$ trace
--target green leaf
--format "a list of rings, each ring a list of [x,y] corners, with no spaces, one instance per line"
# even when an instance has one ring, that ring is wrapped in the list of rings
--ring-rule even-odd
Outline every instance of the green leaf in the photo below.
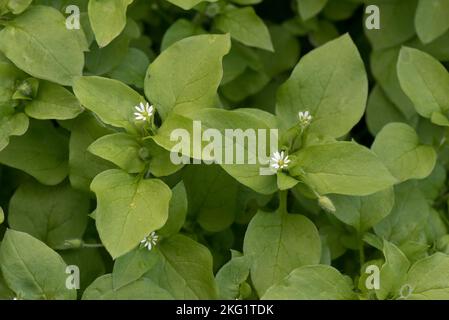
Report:
[[[86,53],[86,69],[93,75],[103,75],[109,72],[112,72],[115,68],[119,67],[126,57],[129,51],[129,46],[132,36],[128,34],[127,29],[132,29],[132,27],[127,27],[132,23],[128,24],[123,33],[113,40],[110,44],[105,47],[101,48],[94,42],[91,46],[89,52]]]
[[[394,48],[378,51],[374,51],[371,55],[371,69],[376,80],[384,92],[386,96],[396,107],[405,119],[410,120],[417,115],[415,108],[412,102],[402,89],[400,84],[397,70],[397,66],[401,47],[394,47]]]
[[[17,297],[16,296],[12,290],[6,284],[1,272],[0,273],[0,299],[5,300],[12,300]]]
[[[80,286],[80,291],[82,292],[98,277],[106,273],[106,269],[105,262],[103,258],[103,249],[99,248],[89,248],[83,247],[83,248],[64,250],[58,251],[64,260],[68,265],[72,265],[78,266],[80,272],[79,276]],[[68,273],[66,276],[69,277]]]
[[[126,55],[119,65],[110,72],[111,77],[119,80],[129,85],[133,85],[139,88],[143,88],[145,76],[145,72],[148,67],[149,63],[149,59],[144,52],[138,49],[134,48],[129,48]]]
[[[317,15],[323,10],[326,5],[328,1],[329,0],[296,0],[297,2],[298,8],[300,15],[303,20],[307,20]]]
[[[183,168],[184,164],[175,164],[171,159],[171,153],[157,144],[152,140],[149,139],[144,141],[144,150],[148,151],[149,165],[149,169],[152,175],[159,177],[168,176],[175,173]]]
[[[178,234],[162,240],[159,246],[157,246],[160,259],[157,263],[145,276],[150,278],[161,287],[165,289],[172,294],[175,299],[202,299],[217,299],[217,289],[212,270],[212,258],[211,254],[207,248],[187,237]]]
[[[113,167],[111,163],[96,156],[87,151],[88,146],[97,139],[105,135],[112,133],[112,130],[104,126],[89,112],[85,112],[74,120],[70,129],[71,131],[69,147],[69,178],[72,185],[75,188],[88,192],[90,191],[90,185],[94,177],[101,172]]]
[[[304,216],[296,214],[285,214],[278,212],[267,212],[259,211],[251,221],[246,232],[244,242],[244,255],[248,257],[251,261],[251,279],[259,296],[263,296],[268,288],[281,280],[293,270],[301,266],[315,264],[319,263],[321,254],[321,244],[319,235],[315,226],[309,219]]]
[[[443,189],[445,185],[446,177],[445,170],[441,163],[437,162],[431,174],[426,178],[419,181],[418,182],[419,187],[421,191],[426,198],[430,200],[435,200],[438,196],[442,194]]]
[[[289,171],[291,176],[298,177],[317,192],[322,195],[330,193],[364,196],[386,189],[396,183],[396,179],[392,176],[376,155],[368,149],[353,142],[338,142],[334,143],[311,146],[301,150],[294,154],[295,158],[295,164]]]
[[[410,46],[418,49],[428,53],[435,57],[440,61],[449,61],[449,45],[448,41],[449,37],[449,32],[446,32],[440,37],[428,44],[424,44],[417,38],[416,38],[410,42]]]
[[[169,203],[171,196],[171,191],[162,181],[155,179],[143,179],[131,176],[120,170],[113,169],[103,172],[94,178],[90,188],[97,194],[96,225],[103,244],[114,259],[130,251],[138,245],[142,239],[152,232],[162,227],[167,222]]]
[[[2,208],[0,206],[0,223],[1,225],[4,221],[4,216],[5,218],[4,213],[4,212]]]
[[[172,235],[178,233],[184,225],[188,209],[188,205],[187,194],[185,186],[183,181],[180,181],[172,190],[172,198],[170,199],[168,219],[166,223],[158,232],[159,235],[167,237]]]
[[[66,28],[64,16],[55,9],[47,6],[34,6],[7,24],[5,28],[0,32],[0,50],[17,66],[34,77],[51,81],[63,85],[71,85],[74,76],[81,76],[84,63],[84,57],[82,48],[80,46],[77,35]]]
[[[280,87],[277,98],[276,113],[286,129],[298,123],[298,111],[309,111],[313,117],[313,119],[308,131],[321,136],[341,137],[350,131],[353,126],[360,120],[364,112],[368,93],[368,83],[364,66],[356,47],[349,36],[345,35],[315,50],[303,57],[293,72],[289,80]]]
[[[273,53],[266,51],[260,51],[259,54],[263,63],[265,71],[269,76],[273,77],[286,71],[288,71],[296,64],[299,59],[300,51],[300,42],[290,33],[289,33],[285,27],[276,25],[268,27],[273,43],[274,49]]]
[[[200,26],[188,20],[184,19],[180,19],[176,21],[168,28],[163,37],[161,45],[161,51],[165,50],[178,41],[188,37],[194,36],[206,33],[206,31]]]
[[[413,128],[406,124],[402,123],[390,123],[383,128],[378,134],[372,146],[372,149],[384,163],[391,173],[401,182],[410,179],[421,179],[427,177],[432,171],[435,165],[437,156],[433,146],[424,145],[420,144],[418,136]]]
[[[413,291],[409,299],[416,299],[423,300],[421,299],[436,300],[445,300],[449,299],[449,276],[448,272],[449,268],[449,256],[441,253],[437,253],[421,260],[412,265],[407,276],[406,283],[410,285]]]
[[[405,255],[401,251],[398,247],[388,241],[384,241],[383,252],[385,258],[385,262],[382,266],[380,272],[380,286],[379,290],[376,290],[376,295],[380,300],[384,300],[396,296],[404,282],[408,270],[410,266],[410,263]]]
[[[185,10],[189,10],[196,6],[197,5],[202,2],[215,2],[218,0],[166,0],[169,2]]]
[[[294,270],[286,277],[283,280],[269,288],[262,299],[267,300],[357,300],[357,296],[353,291],[353,285],[351,279],[343,275],[336,269],[332,267],[323,265],[312,265],[298,268]]]
[[[75,80],[73,89],[76,96],[83,106],[95,113],[104,123],[120,128],[124,128],[131,133],[136,133],[136,128],[133,124],[135,120],[133,114],[135,111],[134,107],[145,100],[142,96],[132,89],[124,84],[116,80],[100,77],[91,76],[93,77],[80,77]]]
[[[335,21],[339,21],[349,19],[354,13],[354,12],[359,6],[361,1],[343,0],[328,0],[328,1],[323,11],[323,16],[330,20]]]
[[[33,121],[25,134],[19,137],[12,137],[8,146],[0,152],[0,163],[19,169],[29,174],[34,177],[40,182],[47,185],[55,185],[61,182],[68,175],[68,139],[59,131],[53,127],[51,123],[40,121]]]
[[[203,108],[211,107],[217,105],[216,93],[223,74],[222,67],[222,58],[229,52],[231,43],[228,35],[200,35],[178,41],[160,54],[156,60],[149,66],[145,80],[145,94],[155,107],[162,119],[166,119],[171,111],[183,114],[196,111]]]
[[[366,3],[369,5],[374,5],[379,8],[380,20],[380,29],[373,29],[369,30],[365,28],[365,32],[373,47],[376,50],[384,49],[398,45],[412,38],[415,34],[415,27],[414,22],[416,9],[418,0],[394,0],[390,1],[378,0],[372,0]],[[365,14],[364,20],[369,17]]]
[[[158,256],[154,251],[149,252],[146,247],[139,247],[120,257],[115,261],[112,276],[113,288],[117,290],[139,279],[156,264]]]
[[[331,195],[330,198],[336,209],[335,216],[341,221],[355,228],[359,234],[362,234],[378,223],[390,213],[394,204],[394,195],[393,188],[389,188],[367,196],[360,197],[337,195]]]
[[[38,239],[44,242],[49,246],[56,249],[65,247],[65,240],[81,239],[85,230],[87,223],[87,217],[90,207],[90,199],[84,194],[74,190],[67,184],[63,184],[56,186],[44,186],[36,182],[31,181],[23,184],[18,188],[10,200],[8,220],[10,227],[18,231],[25,232]]]
[[[97,156],[113,163],[129,173],[139,173],[144,171],[145,165],[144,161],[140,158],[139,152],[142,147],[134,137],[125,133],[116,133],[101,137],[88,147],[88,151]]]
[[[377,135],[386,124],[393,122],[399,122],[408,123],[406,118],[394,103],[391,102],[379,85],[376,85],[372,91],[369,97],[368,102],[366,113],[366,121],[368,128],[370,132],[373,136]]]
[[[440,112],[433,112],[431,115],[430,119],[432,123],[438,125],[438,126],[449,127],[449,121],[448,117],[444,114]]]
[[[29,6],[31,4],[32,0],[4,0],[5,4],[2,3],[1,6],[6,5],[6,9],[10,10],[13,14],[17,15],[21,13],[26,10]]]
[[[424,117],[430,118],[434,112],[446,113],[449,109],[449,92],[447,89],[449,86],[449,74],[443,65],[430,55],[416,49],[404,47],[400,53],[397,69],[400,83],[403,90],[414,104],[417,112]]]
[[[396,245],[410,260],[414,260],[418,257],[421,257],[427,250],[426,236],[424,231],[429,215],[429,205],[417,185],[412,181],[395,186],[395,204],[390,214],[378,224],[374,226],[375,233],[380,236]]]
[[[239,190],[237,181],[227,174],[223,169],[216,165],[188,166],[184,174],[184,181],[189,201],[188,202],[190,215],[194,215],[201,227],[210,232],[217,232],[225,230],[234,222],[237,203],[237,195]]]
[[[0,84],[0,106],[6,105],[11,103],[12,96],[17,91],[18,82],[21,82],[27,78],[27,75],[20,70],[5,57],[0,52],[0,76],[2,80]]]
[[[337,28],[334,24],[330,22],[325,20],[320,20],[322,21],[318,21],[318,24],[316,29],[312,31],[309,35],[309,40],[315,48],[323,45],[333,40],[338,38],[340,35],[340,33]]]
[[[41,299],[51,300],[76,299],[76,290],[66,288],[66,265],[62,258],[54,251],[40,241],[25,233],[8,229],[3,239],[0,249],[0,264],[3,275],[8,285],[19,297],[30,300]]]
[[[241,164],[221,164],[224,170],[238,181],[247,186],[260,193],[267,194],[271,194],[277,190],[275,175],[260,175],[260,171],[262,164],[254,147],[249,147],[249,138],[241,139],[235,139],[236,136],[242,137],[247,130],[250,129],[249,134],[254,133],[254,138],[257,144],[257,130],[262,129],[268,131],[277,127],[276,118],[272,115],[264,111],[253,109],[240,109],[231,111],[219,109],[206,109],[197,112],[194,117],[196,121],[201,121],[201,126],[204,131],[210,128],[218,130],[223,138],[222,145],[223,150],[221,153],[223,159],[217,162],[226,163],[224,156],[227,153],[233,156],[235,163],[237,163],[235,154],[239,154],[245,157],[248,161]],[[209,161],[215,160],[208,154],[201,154],[202,148],[199,153],[193,147],[193,142],[189,141],[194,137],[193,128],[193,120],[186,117],[175,114],[171,114],[163,123],[154,139],[158,144],[168,150],[174,151],[179,147],[183,155],[197,159],[201,159]],[[180,129],[186,130],[189,134],[189,139],[181,139],[181,141],[172,141],[171,136],[173,130]],[[214,142],[213,141],[203,141],[203,148]],[[225,149],[234,148],[235,145],[236,152]],[[268,153],[268,150],[259,150],[263,155],[263,152]],[[267,137],[265,141],[271,141],[272,137]],[[256,160],[253,165],[248,159]],[[226,134],[226,130],[234,130],[230,133]]]
[[[249,275],[250,269],[250,261],[247,256],[242,256],[239,252],[232,251],[233,257],[220,269],[216,275],[216,279],[219,291],[219,298],[226,300],[234,300],[240,298],[240,288],[242,284],[246,281]]]
[[[0,110],[0,151],[4,149],[8,145],[10,140],[10,136],[19,136],[24,134],[28,129],[29,124],[29,120],[27,116],[23,113],[19,113],[13,114],[12,111],[5,107]]]
[[[122,32],[126,24],[126,12],[128,5],[134,1],[132,0],[110,0],[106,1],[102,0],[89,0],[88,8],[89,20],[97,42],[100,48],[107,45]]]
[[[262,19],[259,18],[252,7],[246,7],[244,8],[232,8],[217,16],[214,20],[214,26],[221,31],[230,33],[232,38],[248,46],[260,48],[270,51],[274,51],[269,31]]]
[[[270,82],[270,78],[266,74],[262,72],[255,71],[251,69],[248,69],[238,76],[232,81],[222,86],[221,89],[222,94],[228,99],[233,102],[238,102],[242,101],[252,95],[256,94],[261,90]]]
[[[28,116],[37,119],[59,119],[57,120],[71,119],[77,117],[83,110],[75,96],[70,91],[59,85],[44,81],[40,81],[39,86],[38,93],[36,97],[26,105],[25,111]]]
[[[277,175],[277,185],[280,191],[281,190],[287,190],[292,188],[299,183],[299,181],[283,172],[278,172]]]
[[[165,290],[156,285],[151,279],[142,278],[118,289],[113,289],[113,276],[110,274],[106,274],[96,279],[85,291],[82,298],[84,300],[172,300],[173,296]]]
[[[444,220],[444,216],[439,212],[433,208],[431,208],[429,213],[428,219],[426,223],[425,230],[427,241],[429,243],[435,243],[438,248],[438,240],[445,237],[448,233],[448,229]]]
[[[431,42],[441,36],[447,31],[449,30],[449,21],[447,18],[449,15],[449,2],[446,0],[420,0],[416,11],[415,22],[416,29],[418,36],[422,42],[426,44]]]

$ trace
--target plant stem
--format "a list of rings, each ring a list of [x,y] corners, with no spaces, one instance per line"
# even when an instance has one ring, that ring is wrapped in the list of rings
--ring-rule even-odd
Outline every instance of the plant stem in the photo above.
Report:
[[[283,191],[279,191],[279,209],[278,209],[281,214],[287,213],[287,200],[288,190],[281,190]]]
[[[360,267],[362,267],[364,265],[365,261],[364,244],[363,240],[361,238],[359,241],[359,255]]]
[[[104,245],[100,243],[93,244],[85,243],[83,241],[82,246],[84,248],[97,248],[104,247]]]
[[[299,132],[297,134],[292,140],[290,144],[290,149],[292,152],[297,151],[294,148],[296,144],[298,139],[302,139],[301,140],[302,143],[303,133],[304,132],[303,128],[300,128]]]

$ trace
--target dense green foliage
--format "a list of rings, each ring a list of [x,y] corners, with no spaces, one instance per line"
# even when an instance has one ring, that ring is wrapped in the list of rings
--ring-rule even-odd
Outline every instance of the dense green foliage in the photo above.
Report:
[[[445,299],[449,299],[449,230],[447,172],[449,168],[449,1],[439,0],[0,0],[0,299]],[[274,175],[260,174],[265,165],[245,140],[235,141],[254,163],[210,163],[218,159],[217,151],[205,153],[209,144],[188,144],[177,150],[190,164],[172,162],[171,154],[178,143],[170,138],[177,128],[195,136],[194,121],[201,121],[203,137],[212,128],[232,142],[226,130],[278,129],[279,157]],[[364,9],[374,4],[380,10],[380,30],[367,28],[366,20],[373,18]],[[76,28],[75,6],[80,10],[80,28]],[[226,144],[219,145],[220,153],[231,152]],[[68,286],[79,281],[78,291]]]

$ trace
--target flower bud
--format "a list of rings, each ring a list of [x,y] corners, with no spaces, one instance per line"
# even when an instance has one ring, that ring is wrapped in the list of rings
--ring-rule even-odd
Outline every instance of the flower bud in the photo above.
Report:
[[[321,208],[326,211],[331,213],[335,213],[336,209],[331,199],[325,196],[320,196],[318,199],[318,203]]]
[[[150,156],[150,152],[146,147],[142,147],[141,149],[140,147],[138,154],[139,152],[139,156],[142,160],[146,161],[144,160],[149,160]]]
[[[220,6],[216,3],[212,3],[206,8],[205,13],[205,15],[210,18],[213,18],[220,13]]]
[[[38,89],[39,83],[37,79],[32,78],[28,78],[20,82],[16,88],[16,90],[13,95],[12,98],[16,100],[31,100],[36,96]]]
[[[80,248],[82,247],[83,241],[80,239],[69,239],[71,240],[66,240],[64,244],[66,248],[72,248],[70,249]]]

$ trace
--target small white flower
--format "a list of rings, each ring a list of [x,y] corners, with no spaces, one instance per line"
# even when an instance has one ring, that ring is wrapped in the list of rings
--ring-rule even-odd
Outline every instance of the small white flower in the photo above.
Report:
[[[281,170],[287,168],[290,161],[287,155],[282,151],[279,153],[278,151],[274,153],[271,159],[271,167],[277,170]]]
[[[153,231],[146,237],[141,241],[141,243],[143,246],[148,248],[148,250],[152,250],[152,248],[156,245],[159,238],[159,236]]]
[[[311,122],[313,118],[309,111],[304,111],[306,112],[300,112],[298,113],[299,123],[301,127],[305,128],[310,125]]]
[[[135,110],[138,112],[134,112],[135,118],[136,120],[141,121],[146,121],[150,119],[153,115],[155,110],[154,111],[154,107],[149,105],[149,103],[147,103],[144,105],[145,104],[141,102],[138,106],[135,106]]]

